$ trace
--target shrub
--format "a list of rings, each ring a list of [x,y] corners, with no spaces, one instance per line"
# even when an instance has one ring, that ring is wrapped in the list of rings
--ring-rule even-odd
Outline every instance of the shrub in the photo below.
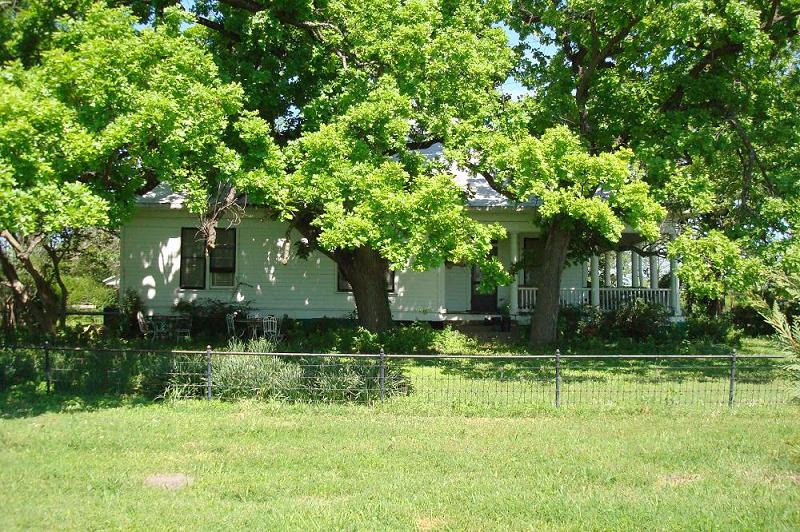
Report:
[[[216,397],[223,399],[236,399],[248,397],[263,399],[295,400],[303,398],[306,394],[304,389],[303,370],[299,364],[291,363],[277,357],[248,355],[218,355],[213,361],[213,391]]]
[[[610,314],[592,306],[581,307],[581,312],[576,327],[576,331],[579,336],[583,338],[599,338],[608,335],[612,330],[609,326],[609,318]]]
[[[37,351],[16,349],[0,349],[0,391],[5,390],[15,385],[37,380],[37,357],[41,357],[41,352]]]
[[[732,308],[730,313],[733,326],[750,336],[763,336],[770,335],[774,333],[772,326],[766,321],[758,309],[750,305],[737,305]]]
[[[115,302],[115,291],[101,282],[89,277],[81,276],[65,276],[63,280],[68,292],[69,304],[91,304],[100,309]]]
[[[379,362],[374,359],[352,359],[345,357],[288,357],[248,355],[216,355],[212,360],[213,390],[215,397],[226,399],[252,398],[294,401],[356,401],[363,402],[377,399],[379,395]],[[193,371],[177,371],[165,388],[164,395],[174,397],[200,396],[205,393],[205,360],[201,357],[195,357],[201,366]],[[238,353],[267,353],[275,351],[276,346],[265,339],[247,340],[231,340],[225,350]],[[408,390],[408,384],[402,372],[388,363],[385,374],[385,391],[388,396]]]
[[[558,329],[563,337],[570,338],[577,335],[578,327],[583,311],[584,307],[575,305],[567,305],[560,308],[558,319]]]
[[[459,331],[454,329],[448,325],[440,331],[431,331],[434,335],[430,348],[432,352],[447,354],[468,354],[477,352],[479,348],[478,342],[473,338]]]
[[[669,323],[667,309],[661,305],[649,303],[640,299],[636,299],[622,305],[610,313],[608,317],[609,331],[614,334],[624,337],[640,340],[648,338],[657,338],[665,336]]]
[[[129,337],[135,337],[140,335],[139,326],[137,320],[137,313],[145,311],[145,306],[137,292],[129,289],[123,295],[120,311],[122,315],[122,324],[120,333],[124,336]]]
[[[559,317],[559,330],[562,338],[596,338],[600,339],[625,338],[640,340],[651,338],[664,338],[669,328],[668,312],[663,306],[649,303],[643,300],[633,300],[625,303],[613,311],[602,311],[595,307],[587,305],[581,306],[566,306],[562,308]]]
[[[730,314],[723,314],[716,316],[709,316],[702,314],[696,314],[688,317],[686,321],[687,337],[692,340],[705,340],[714,343],[729,343],[734,344],[738,343],[740,336],[740,332],[734,328]]]
[[[225,319],[226,315],[234,313],[247,313],[249,309],[249,302],[231,303],[213,299],[200,299],[193,301],[180,301],[174,307],[174,313],[186,315],[191,318],[192,324],[191,332],[193,337],[199,337],[212,338],[227,335],[227,328]]]
[[[381,334],[377,340],[380,344],[378,350],[382,344],[384,350],[388,353],[405,354],[427,354],[432,352],[435,343],[440,334],[432,328],[429,323],[423,323],[418,322],[408,325],[404,325],[395,327]],[[458,348],[455,341],[456,337],[459,333],[451,330],[448,334],[448,338],[452,344],[441,347]],[[445,341],[443,337],[439,339]]]

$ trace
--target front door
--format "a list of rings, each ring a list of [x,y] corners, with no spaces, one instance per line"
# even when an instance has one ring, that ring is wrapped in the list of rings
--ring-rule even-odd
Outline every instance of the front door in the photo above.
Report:
[[[497,302],[497,290],[488,293],[480,292],[478,289],[481,279],[481,274],[480,270],[477,266],[473,266],[471,272],[471,311],[482,313],[496,313],[498,309]],[[497,256],[497,248],[495,245],[492,250],[492,255]]]

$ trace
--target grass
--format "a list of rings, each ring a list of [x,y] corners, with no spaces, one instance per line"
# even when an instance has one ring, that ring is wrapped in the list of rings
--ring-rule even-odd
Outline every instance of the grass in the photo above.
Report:
[[[340,405],[283,405],[253,402],[228,403],[189,401],[152,404],[116,399],[43,398],[33,393],[0,396],[0,468],[0,529],[179,529],[206,528],[313,529],[687,529],[790,529],[800,527],[800,419],[796,408],[603,412],[571,409],[545,411],[529,418],[460,416],[443,409],[429,413]],[[183,472],[194,482],[177,491],[144,485],[150,475]]]

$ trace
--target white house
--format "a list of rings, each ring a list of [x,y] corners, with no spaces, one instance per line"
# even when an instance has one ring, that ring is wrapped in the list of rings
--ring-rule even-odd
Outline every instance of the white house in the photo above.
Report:
[[[139,199],[135,215],[121,230],[121,251],[120,294],[132,289],[138,293],[151,313],[169,313],[178,301],[207,298],[229,301],[248,301],[254,310],[297,318],[344,317],[355,310],[353,297],[333,261],[317,251],[307,259],[293,258],[282,260],[287,227],[282,223],[269,219],[263,211],[251,208],[237,226],[218,231],[216,247],[208,258],[196,237],[197,218],[183,209],[183,198],[162,185]],[[480,221],[501,223],[506,229],[509,237],[496,243],[496,255],[507,265],[517,262],[524,254],[533,258],[531,266],[518,273],[513,283],[488,294],[478,292],[479,272],[466,266],[441,267],[425,272],[402,271],[394,273],[389,296],[394,319],[436,321],[483,319],[497,314],[500,308],[507,305],[513,317],[525,321],[536,303],[537,267],[535,258],[544,246],[542,230],[532,222],[534,204],[513,204],[489,187],[483,178],[456,172],[457,181],[469,192],[469,215]],[[608,310],[624,300],[639,298],[661,303],[680,316],[679,288],[673,265],[654,257],[644,260],[635,253],[626,252],[594,257],[585,263],[568,265],[562,275],[562,304],[592,304]],[[658,288],[659,277],[670,272],[671,288]],[[635,242],[635,234],[629,232],[624,238]]]

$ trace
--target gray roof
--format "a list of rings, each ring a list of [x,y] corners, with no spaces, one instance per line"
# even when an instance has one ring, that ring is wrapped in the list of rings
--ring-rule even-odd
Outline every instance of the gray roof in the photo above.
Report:
[[[468,205],[473,208],[480,209],[503,208],[534,208],[542,204],[538,198],[532,197],[524,202],[515,202],[493,189],[484,177],[465,170],[452,163],[449,171],[454,175],[456,183],[467,192]],[[442,144],[438,143],[419,151],[428,158],[438,158],[444,160]]]
[[[166,183],[162,182],[148,192],[142,195],[137,198],[137,203],[143,205],[157,205],[168,206],[172,208],[178,209],[182,208],[185,199],[185,195],[175,191]]]
[[[467,194],[468,206],[477,209],[508,208],[533,208],[538,206],[542,203],[535,196],[524,202],[513,202],[493,189],[484,177],[466,171],[452,163],[450,170],[456,182]],[[166,206],[175,209],[182,209],[185,199],[185,195],[174,191],[167,183],[160,183],[153,189],[137,199],[137,203],[141,205]],[[443,158],[443,146],[437,143],[419,152],[429,158]]]

